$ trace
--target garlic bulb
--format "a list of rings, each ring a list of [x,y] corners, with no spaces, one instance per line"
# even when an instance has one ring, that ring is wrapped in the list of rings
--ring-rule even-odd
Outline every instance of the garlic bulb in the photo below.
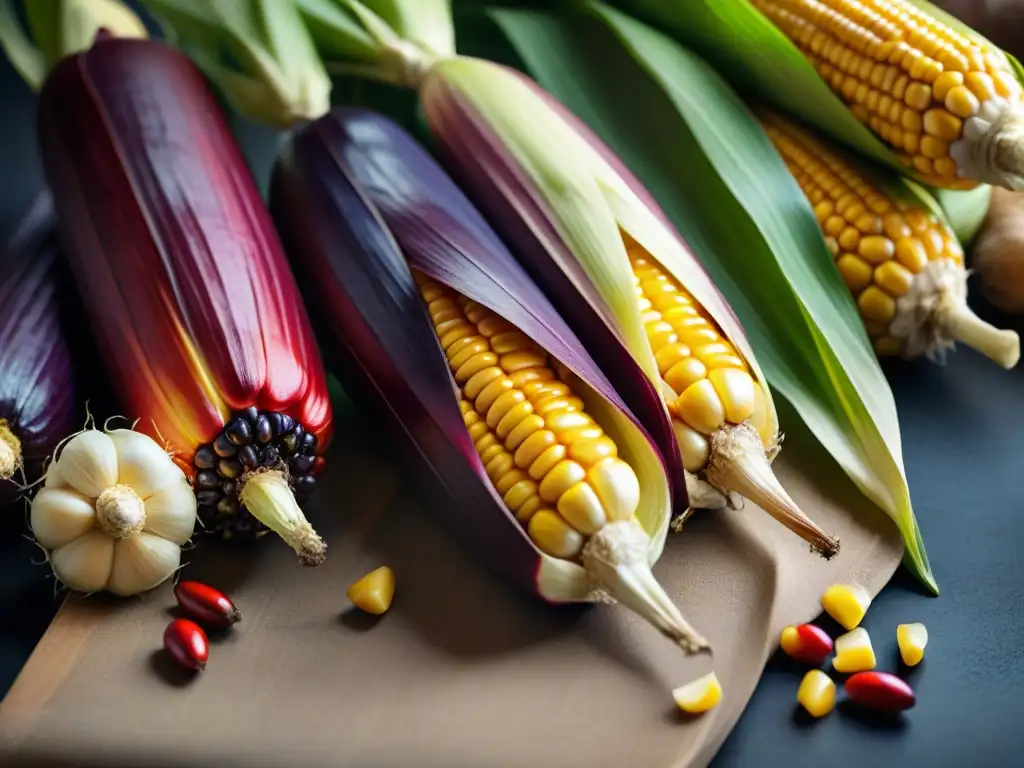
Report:
[[[105,590],[121,596],[134,595],[159,585],[179,568],[181,548],[192,536],[197,514],[197,500],[183,472],[157,443],[144,434],[126,429],[106,432],[90,428],[71,439],[48,469],[45,484],[31,503],[30,525],[37,541],[47,552],[56,577],[69,588],[85,592]]]

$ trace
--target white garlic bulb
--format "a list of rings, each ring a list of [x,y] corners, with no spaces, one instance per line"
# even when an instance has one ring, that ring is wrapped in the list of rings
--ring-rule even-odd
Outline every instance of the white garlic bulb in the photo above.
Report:
[[[180,565],[181,547],[191,538],[197,515],[197,501],[184,473],[155,441],[141,433],[126,429],[105,432],[90,428],[71,439],[48,469],[45,484],[31,503],[30,525],[37,541],[47,552],[56,577],[69,588],[83,592],[106,591],[123,596],[134,595],[157,586],[171,576]]]

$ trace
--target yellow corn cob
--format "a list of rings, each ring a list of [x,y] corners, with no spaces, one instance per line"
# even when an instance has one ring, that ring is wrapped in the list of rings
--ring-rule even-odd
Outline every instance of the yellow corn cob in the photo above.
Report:
[[[829,558],[838,550],[838,542],[828,536],[801,512],[772,474],[765,452],[774,450],[776,439],[765,394],[740,353],[728,342],[708,313],[634,239],[625,238],[634,277],[634,284],[645,329],[658,368],[685,469],[724,492],[734,492],[750,499]]]
[[[648,562],[649,538],[635,515],[641,500],[641,485],[634,468],[620,457],[617,444],[585,410],[584,402],[573,390],[571,372],[510,323],[483,306],[413,270],[414,275],[454,379],[462,417],[492,485],[537,548],[550,557],[575,562],[584,568],[592,584],[638,613],[690,653],[709,648],[707,642],[686,621],[651,574]]]
[[[1019,144],[1024,135],[1021,117],[1024,93],[1002,53],[967,38],[906,0],[752,0],[753,4],[795,44],[855,116],[931,184],[949,188],[969,188],[981,181],[1017,189],[1024,181],[1024,151]]]
[[[513,326],[484,307],[435,282],[418,278],[420,289],[456,382],[463,417],[489,478],[506,505],[527,530],[532,541],[542,551],[556,558],[574,559],[579,556],[588,538],[610,522],[631,520],[639,503],[640,485],[632,468],[618,456],[616,444],[584,410],[584,403],[554,369],[548,354]]]
[[[908,358],[938,356],[959,341],[975,348],[1004,367],[1013,367],[1019,359],[1019,339],[1016,333],[996,329],[976,317],[966,305],[966,277],[963,251],[949,227],[918,203],[896,199],[871,182],[869,175],[854,162],[802,128],[763,109],[759,114],[763,127],[812,206],[841,276],[855,298],[870,338],[879,356],[901,355]]]

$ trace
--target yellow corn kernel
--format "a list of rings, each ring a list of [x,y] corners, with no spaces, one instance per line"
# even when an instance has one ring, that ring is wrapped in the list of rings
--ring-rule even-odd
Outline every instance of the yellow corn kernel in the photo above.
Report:
[[[814,669],[808,671],[803,678],[797,691],[797,701],[812,717],[819,718],[828,714],[835,708],[836,692],[836,686],[830,677],[821,670]]]
[[[924,83],[918,82],[913,82],[907,89],[904,98],[904,102],[911,108],[919,111],[923,111],[931,104],[932,98],[932,90],[930,86]]]
[[[947,110],[956,116],[965,119],[972,116],[977,113],[980,108],[980,103],[977,97],[965,86],[955,86],[947,93],[944,103]]]
[[[867,631],[862,627],[858,627],[835,639],[835,654],[833,658],[833,667],[837,672],[845,674],[871,670],[876,667],[876,657]]]
[[[707,376],[707,368],[703,362],[695,357],[689,357],[675,365],[663,374],[666,383],[676,392],[683,392],[694,383],[703,379]]]
[[[851,630],[858,626],[863,619],[871,603],[871,596],[862,586],[851,584],[837,584],[828,588],[822,596],[821,603],[824,610],[846,630]]]
[[[712,672],[673,690],[673,697],[679,709],[689,714],[699,714],[714,708],[720,703],[723,696],[722,688],[714,672]]]
[[[894,299],[872,284],[866,288],[857,299],[857,304],[861,314],[865,319],[883,322],[890,322],[895,315],[896,307]]]
[[[380,615],[386,612],[392,604],[395,588],[395,577],[393,572],[388,566],[381,566],[362,577],[350,586],[346,593],[349,600],[358,608],[373,615]]]
[[[997,95],[994,83],[990,75],[985,72],[974,71],[969,73],[965,77],[965,86],[977,97],[979,101],[984,101],[996,98]]]
[[[911,229],[906,223],[902,215],[898,212],[893,212],[886,215],[884,219],[884,224],[885,234],[896,243],[898,248],[898,241],[904,237],[909,237],[912,233]]]
[[[897,641],[903,663],[908,666],[916,666],[923,659],[925,647],[928,641],[928,634],[925,625],[920,623],[898,624],[897,631]]]
[[[953,88],[964,84],[964,77],[962,73],[954,71],[944,71],[936,80],[933,85],[933,98],[937,101],[944,103],[949,91]]]
[[[925,130],[929,135],[945,141],[954,141],[958,139],[962,130],[962,121],[958,118],[943,109],[933,109],[925,112],[923,121]]]
[[[584,537],[557,514],[548,509],[540,509],[530,519],[528,525],[528,533],[531,539],[540,550],[553,557],[568,559],[577,556],[582,549],[584,542]]]
[[[740,424],[747,420],[754,412],[755,383],[746,371],[734,368],[717,368],[709,371],[708,378],[724,407],[726,421],[735,424]]]
[[[862,239],[858,250],[859,255],[870,264],[876,265],[886,261],[893,257],[895,247],[893,243],[889,238],[881,236],[870,236]]]
[[[684,469],[690,472],[696,472],[700,470],[708,463],[710,447],[707,438],[677,419],[673,419],[672,423],[678,445],[681,453]]]
[[[943,141],[930,135],[926,135],[921,138],[920,149],[921,153],[928,159],[933,160],[943,158],[948,156],[949,150],[948,142]]]
[[[907,293],[911,288],[915,275],[899,263],[895,260],[886,262],[875,269],[873,282],[891,296],[898,297]]]
[[[725,423],[725,410],[723,404],[710,380],[703,379],[689,386],[679,397],[676,402],[675,407],[678,414],[689,426],[703,434],[710,435]]]
[[[895,251],[895,257],[900,263],[913,273],[917,273],[921,271],[928,262],[928,254],[924,246],[917,238],[909,237],[904,237],[897,241]]]

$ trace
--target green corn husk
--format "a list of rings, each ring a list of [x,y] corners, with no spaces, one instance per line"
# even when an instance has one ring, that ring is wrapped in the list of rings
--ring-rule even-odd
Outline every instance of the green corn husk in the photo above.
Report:
[[[330,108],[331,82],[299,12],[290,0],[140,0],[140,4],[159,22],[167,40],[185,51],[225,95],[234,110],[254,120],[279,128],[288,128],[297,121],[315,119]]]
[[[592,2],[584,4],[589,13],[558,16],[531,10],[495,10],[490,14],[507,36],[533,76],[599,133],[652,191],[739,314],[773,388],[789,400],[819,440],[862,491],[895,521],[905,540],[905,564],[932,592],[938,592],[913,512],[902,457],[899,427],[893,396],[871,348],[853,300],[834,267],[811,208],[766,135],[738,95],[703,60],[664,35],[608,6]],[[938,205],[916,184],[905,189],[934,211]]]
[[[148,37],[148,31],[139,17],[127,6],[118,0],[13,0],[0,0],[0,47],[24,81],[34,90],[39,90],[49,70],[63,57],[88,49],[100,28],[117,37],[142,38]],[[19,6],[24,14],[26,26],[22,26],[18,13]]]

